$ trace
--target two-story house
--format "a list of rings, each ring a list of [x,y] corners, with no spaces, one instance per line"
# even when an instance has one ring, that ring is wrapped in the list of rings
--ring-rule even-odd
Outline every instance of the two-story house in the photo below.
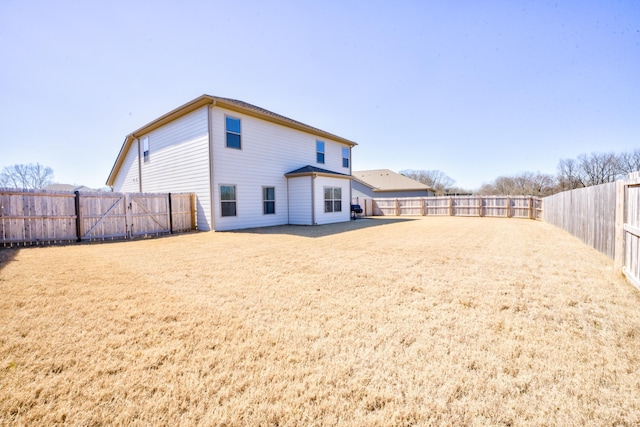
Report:
[[[288,224],[312,225],[346,221],[350,218],[352,149],[357,143],[247,103],[227,98],[203,95],[143,126],[126,137],[107,181],[107,185],[117,192],[192,192],[196,194],[197,206],[197,227],[201,230],[227,230]]]

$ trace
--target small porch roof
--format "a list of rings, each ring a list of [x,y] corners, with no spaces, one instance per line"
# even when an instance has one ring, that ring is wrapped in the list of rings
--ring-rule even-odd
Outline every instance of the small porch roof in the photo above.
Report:
[[[316,167],[311,165],[308,165],[292,171],[285,174],[285,177],[290,178],[308,176],[325,176],[339,178],[347,179],[351,179],[353,177],[350,175],[332,171],[325,169]]]

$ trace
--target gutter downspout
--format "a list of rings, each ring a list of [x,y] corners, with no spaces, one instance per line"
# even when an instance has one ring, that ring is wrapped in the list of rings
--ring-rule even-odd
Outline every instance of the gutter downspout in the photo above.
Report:
[[[352,176],[352,148],[350,145],[349,150],[349,173],[350,177],[349,182],[349,211],[351,211],[351,204],[353,203],[352,188],[352,181],[353,183]]]
[[[317,175],[318,174],[314,173],[310,176],[312,177],[311,182],[311,225],[317,225],[315,219],[315,180]]]

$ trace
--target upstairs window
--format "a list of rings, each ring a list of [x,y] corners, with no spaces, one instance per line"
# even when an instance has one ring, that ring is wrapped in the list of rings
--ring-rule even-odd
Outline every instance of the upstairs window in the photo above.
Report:
[[[324,189],[325,209],[325,213],[336,212],[341,212],[341,187],[325,187]]]
[[[268,214],[275,214],[275,187],[263,187],[263,214],[267,215]]]
[[[240,119],[233,118],[226,116],[226,147],[230,148],[241,149],[241,124]]]
[[[237,211],[236,206],[237,201],[236,196],[236,185],[221,185],[220,188],[221,212],[221,217],[236,216]]]
[[[323,141],[316,141],[317,162],[318,163],[324,164],[325,162],[325,145]]]
[[[148,137],[144,137],[142,141],[143,145],[143,158],[145,163],[148,162],[149,162],[149,139]]]
[[[349,166],[349,148],[343,147],[342,150],[342,163],[343,167],[348,168]]]

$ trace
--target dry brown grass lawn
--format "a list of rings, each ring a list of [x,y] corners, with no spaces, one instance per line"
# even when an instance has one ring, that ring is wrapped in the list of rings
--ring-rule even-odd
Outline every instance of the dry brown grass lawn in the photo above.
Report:
[[[191,234],[145,241],[0,251],[0,320],[0,425],[330,425],[512,425],[517,426],[640,425],[640,293],[616,273],[609,259],[548,224],[528,220],[444,217],[400,221],[377,219],[320,227],[279,227],[248,232]]]

